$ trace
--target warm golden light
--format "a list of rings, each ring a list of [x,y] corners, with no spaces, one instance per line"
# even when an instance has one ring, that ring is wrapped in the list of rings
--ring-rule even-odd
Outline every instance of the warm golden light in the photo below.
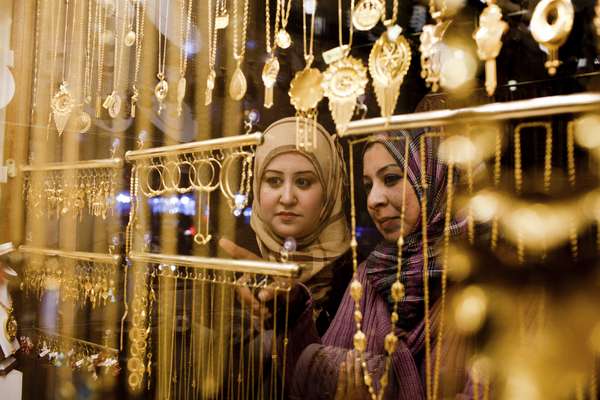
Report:
[[[455,322],[458,330],[464,333],[468,334],[476,332],[482,325],[486,317],[488,301],[484,291],[478,286],[469,286],[462,291],[454,300],[453,305]]]

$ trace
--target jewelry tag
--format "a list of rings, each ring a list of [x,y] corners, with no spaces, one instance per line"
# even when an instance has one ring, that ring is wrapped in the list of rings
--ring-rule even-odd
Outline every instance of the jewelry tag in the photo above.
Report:
[[[398,25],[393,25],[388,27],[387,32],[387,36],[390,41],[396,41],[396,40],[402,32],[402,28]]]
[[[220,29],[224,29],[228,26],[229,22],[229,17],[227,13],[223,13],[225,14],[219,15],[215,18],[215,29],[220,30]]]
[[[339,60],[343,58],[346,54],[348,49],[348,45],[343,45],[331,49],[326,51],[322,53],[322,56],[326,64],[330,64]]]

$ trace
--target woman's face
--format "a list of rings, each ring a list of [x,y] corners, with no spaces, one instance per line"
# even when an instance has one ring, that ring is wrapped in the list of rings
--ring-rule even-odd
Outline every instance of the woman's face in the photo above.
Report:
[[[289,152],[281,154],[273,158],[266,167],[260,185],[260,200],[259,205],[261,213],[265,221],[274,233],[283,238],[291,237],[297,239],[305,237],[314,231],[319,223],[319,219],[324,200],[323,188],[312,163],[304,156],[298,153]]]
[[[406,185],[405,204],[406,204],[405,217],[404,236],[415,229],[420,213],[420,206],[415,192],[408,180],[404,178],[403,170],[398,165],[395,160],[383,144],[375,142],[364,153],[363,182],[367,195],[367,203],[368,211],[378,230],[387,241],[397,241],[400,235],[401,215],[403,201],[403,185]]]

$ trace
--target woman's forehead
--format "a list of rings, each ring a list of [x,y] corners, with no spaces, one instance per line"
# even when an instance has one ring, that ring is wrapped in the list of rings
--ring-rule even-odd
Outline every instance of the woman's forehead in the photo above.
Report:
[[[292,151],[288,152],[282,153],[273,157],[266,166],[264,170],[283,170],[287,171],[298,170],[306,170],[315,171],[314,165],[309,158],[305,155],[297,151]]]

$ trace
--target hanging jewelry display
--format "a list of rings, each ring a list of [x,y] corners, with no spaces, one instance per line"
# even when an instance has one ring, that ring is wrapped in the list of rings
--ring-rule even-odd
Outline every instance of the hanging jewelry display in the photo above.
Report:
[[[352,12],[351,21],[354,28],[360,31],[367,31],[373,28],[385,14],[385,3],[380,0],[359,0],[355,7],[352,7]],[[393,12],[398,12],[395,8]]]
[[[496,59],[502,47],[502,36],[508,29],[508,24],[502,20],[502,11],[500,7],[495,4],[495,0],[487,0],[487,6],[481,13],[479,21],[479,27],[475,32],[473,36],[477,44],[477,53],[479,58],[485,62],[485,86],[488,97],[494,94],[497,84]]]
[[[75,101],[69,89],[69,85],[67,82],[67,77],[66,68],[68,58],[67,53],[67,42],[69,23],[69,0],[65,0],[64,24],[63,45],[63,49],[62,54],[63,58],[62,65],[62,77],[59,89],[53,96],[51,100],[51,108],[55,126],[59,135],[62,135],[69,120],[74,107],[75,107]],[[59,2],[58,13],[60,16],[62,2]]]
[[[548,60],[544,63],[549,75],[555,75],[557,69],[560,64],[558,57],[558,50],[566,40],[572,29],[574,18],[574,9],[570,0],[542,0],[536,6],[532,15],[529,28],[534,39],[548,51]]]
[[[98,23],[98,31],[97,35],[98,51],[97,64],[96,101],[95,108],[96,114],[96,118],[100,118],[101,114],[102,104],[103,80],[104,72],[105,41],[107,20],[109,12],[109,5],[98,2],[98,15],[97,19]]]
[[[265,16],[266,20],[265,37],[265,41],[266,51],[269,55],[262,70],[262,80],[265,87],[264,98],[264,108],[271,108],[273,105],[273,88],[276,82],[280,67],[279,61],[275,53],[277,45],[275,36],[273,39],[273,44],[271,44],[270,8],[270,1],[265,1]],[[278,30],[280,15],[280,1],[276,0],[276,12],[273,30],[274,37]]]
[[[102,106],[107,110],[110,117],[115,118],[119,115],[122,104],[122,99],[118,92],[119,83],[120,83],[121,68],[125,46],[121,42],[125,36],[125,31],[127,27],[127,19],[125,18],[121,21],[120,14],[120,2],[115,3],[115,12],[114,19],[115,23],[114,34],[113,73],[113,90],[105,99]],[[128,3],[121,3],[125,5],[125,10],[129,7]],[[121,28],[119,30],[119,22],[121,22]]]
[[[315,6],[312,14],[310,32],[307,44],[306,12],[307,10],[303,8],[303,50],[305,65],[303,70],[297,72],[290,84],[290,88],[288,93],[290,97],[290,102],[296,110],[296,148],[310,151],[316,144],[316,125],[317,111],[316,107],[323,97],[324,93],[322,86],[323,77],[320,71],[316,68],[310,68],[314,59],[313,50],[315,18],[317,6],[317,1],[315,0]]]
[[[342,1],[338,0],[339,48],[345,50],[341,50],[342,58],[336,61],[332,62],[323,74],[322,84],[324,96],[328,98],[329,108],[336,126],[337,132],[343,132],[352,118],[356,105],[358,97],[363,94],[368,81],[366,68],[361,61],[349,55],[352,44],[353,30],[353,26],[350,25],[349,43],[345,47],[343,43],[342,32],[343,21],[342,18]],[[354,9],[352,0],[351,9]]]
[[[27,261],[24,268],[24,278],[22,282],[22,291],[41,300],[45,292],[50,289],[59,289],[59,301],[77,303],[82,307],[89,303],[94,308],[116,302],[117,293],[116,284],[118,280],[121,257],[116,255],[37,248],[29,246],[20,246],[19,250],[26,255]]]
[[[180,61],[179,59],[180,76],[177,88],[177,110],[178,116],[181,116],[182,110],[182,106],[186,91],[187,84],[186,77],[188,54],[188,45],[191,27],[192,6],[193,4],[192,0],[187,0],[187,7],[183,1],[180,2],[180,17],[181,21],[180,38]]]
[[[445,19],[447,10],[446,1],[442,0],[442,5],[439,11],[436,9],[435,0],[430,0],[429,6],[431,15],[436,21],[435,25],[428,24],[423,26],[420,38],[420,45],[419,50],[421,54],[421,76],[425,81],[428,86],[431,86],[432,91],[436,92],[439,87],[440,73],[441,69],[440,60],[441,41],[451,21]]]
[[[234,9],[233,14],[233,57],[236,62],[236,68],[231,79],[229,86],[229,94],[232,99],[238,101],[244,97],[247,89],[247,83],[241,67],[244,59],[246,46],[246,39],[248,20],[249,0],[243,0],[243,10],[241,36],[239,38],[239,0],[234,0],[233,5]]]
[[[158,113],[160,114],[164,107],[164,102],[167,96],[169,88],[165,73],[168,38],[167,39],[170,4],[170,0],[167,0],[166,7],[163,7],[163,0],[158,0],[157,5],[159,9],[157,13],[158,17],[158,70],[157,77],[159,81],[154,88],[154,93],[158,103]],[[163,10],[166,9],[165,15],[163,20]]]
[[[126,159],[131,162],[135,162],[135,173],[132,177],[132,186],[135,193],[139,192],[147,197],[154,197],[170,193],[182,193],[198,192],[198,227],[194,240],[201,245],[207,244],[212,237],[209,231],[210,209],[210,193],[220,188],[235,216],[239,216],[247,204],[252,180],[252,164],[254,151],[243,147],[259,145],[263,134],[255,133],[165,147],[126,152]],[[229,172],[237,159],[242,161],[239,191],[233,190],[232,177]]]
[[[130,110],[130,116],[135,119],[136,113],[136,106],[139,99],[139,89],[137,88],[137,84],[139,73],[141,58],[144,33],[146,6],[146,1],[139,0],[135,2],[135,35],[134,72],[132,82],[132,92]],[[132,32],[128,32],[128,36]]]
[[[120,369],[118,361],[118,350],[110,347],[101,345],[87,341],[50,332],[40,329],[36,329],[37,343],[36,353],[40,359],[44,359],[51,363],[54,367],[68,367],[75,371],[84,371],[92,374],[95,380],[100,373],[109,374],[116,376],[120,373]]]
[[[129,333],[130,355],[128,362],[128,382],[131,387],[140,387],[145,373],[152,370],[145,367],[143,358],[150,346],[151,333],[149,329],[142,331],[148,318],[152,318],[152,303],[169,305],[155,307],[159,320],[166,322],[160,326],[167,331],[157,346],[164,349],[160,361],[164,367],[158,378],[162,399],[176,393],[178,398],[206,395],[212,397],[235,398],[251,391],[261,398],[279,398],[274,393],[286,393],[285,380],[279,381],[278,376],[285,376],[285,368],[282,373],[268,374],[263,357],[253,360],[254,352],[269,353],[277,365],[286,365],[286,344],[288,335],[289,295],[291,279],[298,277],[301,271],[298,265],[286,262],[281,263],[258,260],[254,261],[131,252],[128,257],[134,265],[146,265],[150,280],[141,279],[140,284],[149,287],[149,291],[135,292],[132,304],[139,305],[140,314],[133,317],[137,329]],[[255,295],[262,289],[273,290],[275,294],[272,321],[274,320],[273,333],[283,336],[284,343],[282,352],[275,348],[267,349],[262,344],[265,333],[265,318],[243,318],[237,332],[232,331],[234,318],[237,312],[234,300],[236,288],[248,288]],[[183,338],[179,346],[172,345],[176,339],[177,321],[183,317],[192,319],[189,328],[190,339]],[[251,338],[235,352],[231,344],[234,337],[238,335]],[[179,291],[180,296],[172,296],[176,292],[168,290],[176,284],[183,289]],[[229,375],[227,371],[239,368],[237,376]],[[247,368],[239,360],[251,360]],[[148,366],[153,362],[151,353],[147,358]],[[250,383],[255,378],[260,382],[255,386]],[[185,314],[190,303],[191,313]],[[218,312],[219,318],[213,318],[214,312]],[[274,321],[286,321],[282,326]],[[154,285],[158,287],[157,294],[153,289]],[[242,305],[241,315],[246,315]],[[141,298],[147,292],[147,299]],[[199,331],[198,327],[208,328]]]
[[[122,167],[123,161],[117,157],[112,159],[85,161],[70,163],[54,163],[34,166],[28,165],[20,168],[25,173],[23,190],[26,204],[32,210],[40,210],[40,204],[45,203],[48,217],[57,217],[68,212],[73,212],[81,219],[86,206],[91,215],[106,219],[109,212],[112,213],[115,202],[115,193],[117,185],[118,170]],[[44,178],[43,186],[32,185],[32,174],[41,174]],[[74,182],[67,180],[65,174],[75,169],[76,174]]]
[[[412,56],[410,46],[406,39],[402,34],[402,28],[398,25],[392,25],[397,19],[398,0],[394,0],[392,20],[383,21],[387,28],[374,45],[370,53],[369,60],[369,71],[371,75],[373,87],[375,92],[377,101],[380,107],[382,117],[388,117],[393,114],[399,94],[401,86],[410,66]]]
[[[276,0],[277,6],[281,11],[281,23],[280,28],[276,30],[277,34],[276,33],[275,41],[278,47],[282,49],[286,49],[290,47],[292,43],[291,37],[286,29],[288,23],[291,10],[291,6],[292,0],[287,0],[287,6],[284,0]],[[313,12],[316,12],[316,4],[317,0],[315,0],[315,6]]]

